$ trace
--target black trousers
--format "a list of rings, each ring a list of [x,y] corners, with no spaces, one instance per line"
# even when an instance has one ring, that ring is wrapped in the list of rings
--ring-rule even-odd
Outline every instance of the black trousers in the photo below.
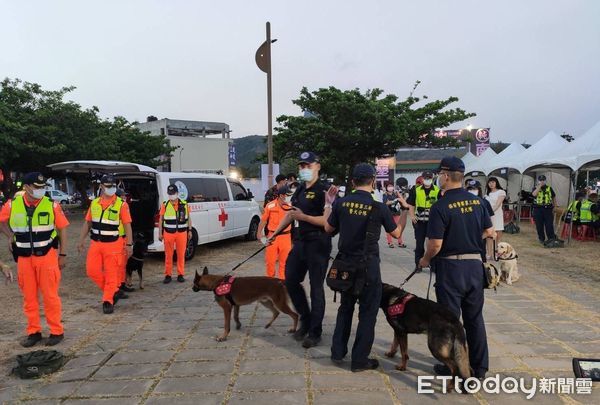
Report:
[[[325,304],[324,281],[326,274],[332,246],[330,237],[325,235],[311,240],[295,240],[286,262],[285,277],[285,284],[291,300],[300,317],[301,327],[308,327],[308,334],[313,337],[320,337],[322,333],[322,323],[325,311]],[[302,285],[307,273],[309,274],[311,305],[309,306],[305,290]]]
[[[415,264],[418,265],[419,261],[424,256],[425,250],[425,241],[427,233],[427,227],[428,221],[417,221],[417,223],[413,224],[416,243],[415,254]]]
[[[348,349],[347,347],[351,331],[354,311],[357,299],[359,303],[359,308],[358,325],[356,331],[356,335],[352,351],[352,366],[357,367],[366,365],[374,340],[375,327],[382,294],[382,285],[380,269],[380,261],[379,257],[375,256],[368,259],[367,277],[366,284],[360,296],[356,297],[350,293],[341,293],[341,301],[338,311],[335,328],[332,340],[331,354],[334,359],[342,359],[347,353]]]
[[[435,289],[438,303],[444,305],[458,317],[462,315],[463,325],[465,330],[469,353],[470,364],[474,371],[475,377],[483,377],[489,368],[489,358],[486,331],[482,312],[484,303],[484,271],[481,260],[457,260],[435,259],[436,276]]]
[[[553,212],[553,208],[551,207],[546,208],[542,207],[534,207],[534,213],[533,213],[536,229],[538,235],[538,239],[542,242],[556,238],[554,230],[553,219],[554,221]]]

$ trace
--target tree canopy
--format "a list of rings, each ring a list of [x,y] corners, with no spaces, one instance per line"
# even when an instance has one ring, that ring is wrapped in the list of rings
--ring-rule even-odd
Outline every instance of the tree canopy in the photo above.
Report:
[[[280,161],[293,157],[303,150],[315,151],[321,158],[322,170],[330,176],[343,180],[355,164],[365,161],[373,162],[375,158],[393,155],[398,148],[408,146],[456,146],[456,141],[450,138],[436,138],[433,134],[435,130],[466,119],[475,115],[458,108],[447,108],[459,99],[455,97],[439,100],[423,102],[428,96],[416,97],[411,93],[404,101],[392,94],[386,94],[380,89],[368,90],[364,93],[357,89],[344,91],[334,87],[322,88],[312,92],[305,87],[301,90],[299,98],[292,101],[304,111],[304,116],[293,116],[283,115],[277,118],[279,125],[274,141],[274,149],[276,157]],[[412,91],[419,85],[418,81]]]
[[[74,87],[64,87],[58,90],[44,90],[40,85],[6,78],[0,84],[0,166],[5,174],[11,171],[21,172],[38,171],[45,171],[46,165],[60,161],[85,159],[102,160],[118,160],[129,161],[156,167],[175,149],[169,146],[166,136],[153,136],[136,128],[135,123],[129,122],[124,117],[116,117],[112,120],[100,118],[97,106],[85,110],[75,102],[65,100],[65,96],[74,90]]]

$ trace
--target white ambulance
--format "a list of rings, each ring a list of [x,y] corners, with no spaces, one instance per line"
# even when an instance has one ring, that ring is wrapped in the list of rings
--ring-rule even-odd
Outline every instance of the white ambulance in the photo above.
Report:
[[[51,170],[67,173],[84,173],[97,178],[106,173],[114,174],[118,182],[117,186],[125,192],[124,198],[129,204],[133,222],[132,226],[135,233],[143,232],[148,245],[148,252],[164,252],[164,246],[158,239],[158,224],[160,204],[167,199],[167,187],[174,183],[178,188],[181,199],[189,203],[193,228],[193,236],[186,252],[186,259],[190,259],[194,256],[197,245],[235,237],[243,236],[248,240],[256,240],[257,229],[260,221],[260,209],[251,192],[245,189],[240,182],[222,175],[184,172],[160,172],[150,167],[133,163],[114,161],[70,161],[48,165]]]

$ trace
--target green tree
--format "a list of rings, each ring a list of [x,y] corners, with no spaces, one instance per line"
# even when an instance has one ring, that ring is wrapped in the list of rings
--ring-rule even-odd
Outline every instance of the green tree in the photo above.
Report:
[[[452,123],[464,120],[475,115],[458,108],[447,107],[458,100],[455,96],[442,100],[423,102],[427,97],[415,97],[412,92],[406,99],[399,101],[398,97],[392,94],[385,95],[382,89],[367,90],[364,94],[358,89],[344,91],[333,87],[329,87],[310,92],[305,87],[301,90],[299,98],[292,101],[304,111],[306,116],[290,116],[284,115],[277,118],[279,125],[274,141],[274,151],[279,162],[296,155],[303,150],[310,150],[320,155],[323,172],[340,180],[349,177],[351,168],[356,164],[363,161],[373,162],[375,158],[393,155],[398,148],[405,146],[457,146],[456,142],[449,138],[436,138],[433,134],[435,129],[446,127]],[[418,85],[418,81],[413,88],[413,93]]]
[[[74,90],[74,87],[65,87],[59,90],[44,90],[40,85],[6,78],[0,84],[0,166],[6,175],[11,172],[45,171],[47,164],[68,160],[92,159],[103,160],[125,160],[156,167],[171,154],[174,148],[170,147],[165,136],[153,136],[142,132],[124,118],[119,116],[112,120],[100,119],[98,107],[84,109],[74,101],[65,101],[65,96]]]

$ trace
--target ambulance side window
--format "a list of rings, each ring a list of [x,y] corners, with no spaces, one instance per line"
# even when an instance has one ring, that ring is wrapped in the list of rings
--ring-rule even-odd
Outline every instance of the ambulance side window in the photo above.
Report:
[[[178,181],[184,183],[188,191],[188,196],[187,203],[200,202],[229,201],[229,195],[225,179],[203,178],[172,178],[170,182],[172,184]]]
[[[238,183],[233,181],[229,181],[230,186],[234,201],[244,201],[248,199],[246,192],[246,191],[242,185]]]

